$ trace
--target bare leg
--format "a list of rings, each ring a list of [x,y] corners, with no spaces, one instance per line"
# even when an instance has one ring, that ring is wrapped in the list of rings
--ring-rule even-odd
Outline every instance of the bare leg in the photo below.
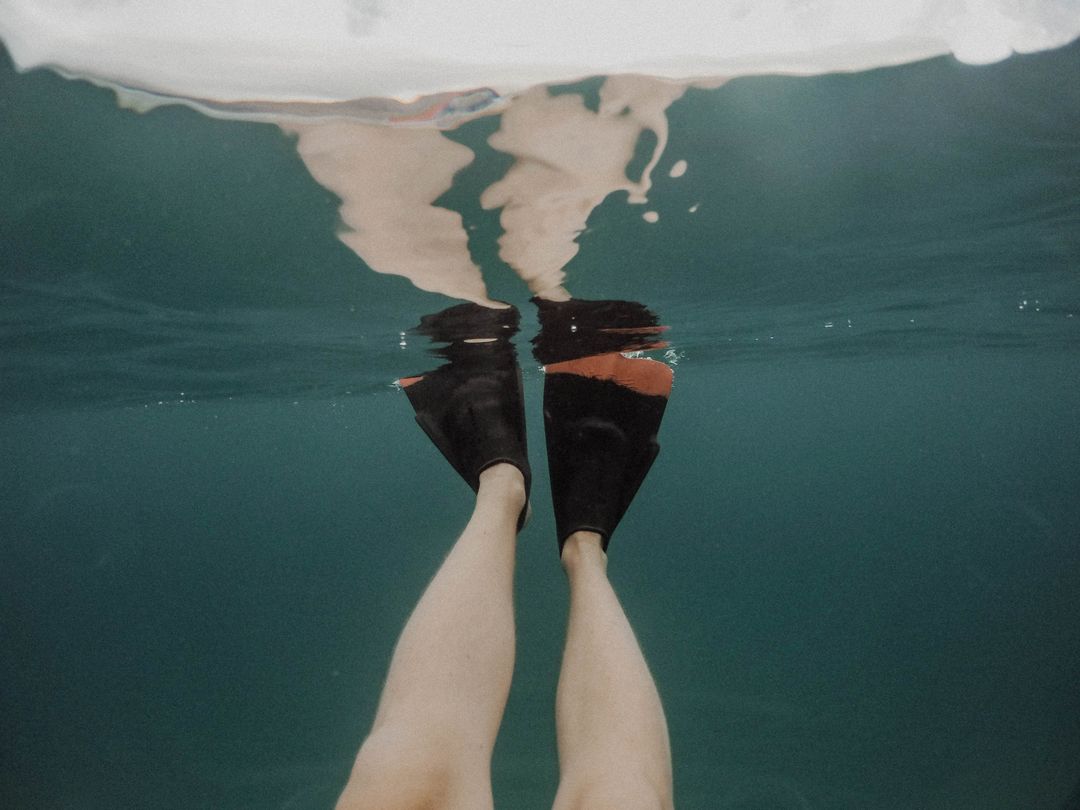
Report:
[[[670,745],[664,713],[656,687],[630,625],[606,576],[606,559],[597,533],[579,532],[568,537],[561,557],[570,583],[570,612],[567,639],[557,694],[556,717],[561,779],[554,810],[672,810],[673,798]]]
[[[526,497],[521,473],[511,465],[501,463],[481,473],[476,506],[469,523],[416,606],[397,643],[372,730],[360,749],[351,776],[337,806],[338,810],[482,810],[493,807],[490,780],[490,758],[509,692],[513,668],[515,637],[512,594],[517,521]]]

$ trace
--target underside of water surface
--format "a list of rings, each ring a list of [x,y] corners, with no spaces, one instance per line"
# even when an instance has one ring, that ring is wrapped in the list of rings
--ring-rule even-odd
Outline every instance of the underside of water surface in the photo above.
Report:
[[[15,808],[332,808],[372,719],[391,651],[410,610],[467,520],[472,494],[422,433],[396,381],[440,365],[420,321],[462,300],[517,306],[535,512],[520,541],[517,581],[518,666],[491,773],[497,807],[549,808],[558,782],[553,707],[566,613],[543,439],[543,365],[564,359],[540,333],[537,298],[636,301],[664,326],[604,346],[661,361],[675,373],[656,462],[611,545],[610,574],[649,661],[668,715],[679,809],[1074,809],[1080,768],[1080,464],[1076,459],[1080,312],[1080,45],[977,66],[947,55],[854,73],[743,75],[708,85],[602,72],[504,93],[451,92],[419,111],[382,103],[404,125],[260,106],[257,120],[214,119],[187,105],[122,110],[111,91],[40,69],[18,73],[6,54],[0,72],[0,448],[0,716],[0,805]],[[441,129],[430,116],[464,111]]]

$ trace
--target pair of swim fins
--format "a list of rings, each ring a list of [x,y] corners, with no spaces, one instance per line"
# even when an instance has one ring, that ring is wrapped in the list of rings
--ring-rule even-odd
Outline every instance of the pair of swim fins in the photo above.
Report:
[[[560,553],[567,537],[580,530],[600,534],[604,550],[658,454],[657,434],[671,389],[672,373],[668,365],[648,359],[631,359],[621,353],[656,347],[660,329],[653,314],[639,303],[614,301],[548,301],[536,299],[542,328],[534,343],[534,354],[545,367],[544,418],[550,478]],[[521,377],[511,339],[518,330],[519,314],[515,308],[494,309],[463,303],[424,318],[414,331],[446,345],[434,352],[448,362],[433,371],[400,381],[415,411],[418,424],[464,480],[476,491],[481,471],[497,463],[512,463],[524,475],[527,493],[531,484]]]

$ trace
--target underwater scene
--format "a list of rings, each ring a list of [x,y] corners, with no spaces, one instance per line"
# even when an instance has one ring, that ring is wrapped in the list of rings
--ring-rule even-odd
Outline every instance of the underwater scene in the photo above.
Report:
[[[566,369],[656,404],[641,435],[660,455],[624,463],[644,470],[620,505],[607,571],[656,683],[670,736],[675,808],[697,810],[1078,810],[1080,793],[1080,42],[977,66],[946,54],[862,70],[801,75],[748,71],[724,80],[605,73],[514,90],[483,86],[406,100],[238,100],[133,89],[121,92],[0,59],[0,808],[332,809],[373,721],[401,629],[470,518],[474,493],[422,412],[443,406],[422,384],[484,358],[521,383],[533,510],[517,544],[513,680],[490,766],[496,808],[548,809],[559,785],[555,711],[569,600],[559,554],[566,517],[555,423],[578,399]]]

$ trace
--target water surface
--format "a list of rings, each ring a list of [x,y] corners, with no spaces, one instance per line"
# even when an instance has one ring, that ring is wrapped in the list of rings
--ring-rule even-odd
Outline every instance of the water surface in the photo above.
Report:
[[[612,544],[611,573],[658,680],[671,725],[679,808],[1060,808],[1080,778],[1080,517],[1077,448],[1080,179],[1080,50],[1075,46],[977,69],[946,58],[852,75],[738,78],[715,90],[689,89],[667,109],[668,138],[645,205],[613,192],[589,214],[564,280],[575,297],[643,300],[667,325],[676,382],[660,438],[664,451]],[[40,71],[18,76],[7,62],[0,74],[0,265],[1,627],[0,804],[12,807],[330,808],[372,714],[393,643],[413,603],[468,515],[469,492],[426,441],[393,379],[433,365],[408,328],[450,300],[369,268],[337,238],[339,199],[312,180],[290,138],[275,126],[209,120],[188,109],[163,108],[141,116],[116,108],[110,93]],[[519,305],[537,512],[522,538],[518,580],[519,653],[515,683],[493,766],[497,804],[525,810],[550,806],[557,780],[552,712],[566,601],[555,550],[539,416],[542,377],[527,353],[536,322],[526,285],[499,254],[500,212],[480,199],[515,161],[489,143],[501,120],[490,116],[443,135],[476,155],[436,202],[457,213],[488,295]],[[657,143],[645,129],[627,174],[637,178]],[[600,80],[560,89],[595,105]]]

